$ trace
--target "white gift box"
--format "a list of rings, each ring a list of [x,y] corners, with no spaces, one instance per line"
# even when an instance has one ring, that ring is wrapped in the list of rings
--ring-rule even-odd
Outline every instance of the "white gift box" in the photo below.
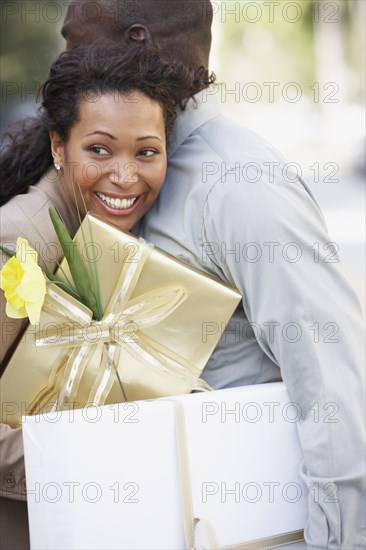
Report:
[[[299,539],[307,518],[307,490],[299,474],[302,457],[296,427],[300,408],[291,401],[283,383],[272,383],[169,398],[96,407],[23,418],[23,427],[31,548],[39,550],[146,549],[221,548],[242,543],[250,543],[249,548],[263,548]]]

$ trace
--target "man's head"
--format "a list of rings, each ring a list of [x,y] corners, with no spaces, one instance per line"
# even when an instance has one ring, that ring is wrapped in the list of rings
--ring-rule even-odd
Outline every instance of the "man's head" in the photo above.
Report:
[[[140,42],[150,37],[158,41],[163,51],[182,62],[198,66],[208,67],[208,60],[211,43],[212,8],[210,0],[70,0],[62,32],[67,42],[67,48],[72,48],[76,46],[95,42],[113,44],[123,47],[127,47],[132,43]]]

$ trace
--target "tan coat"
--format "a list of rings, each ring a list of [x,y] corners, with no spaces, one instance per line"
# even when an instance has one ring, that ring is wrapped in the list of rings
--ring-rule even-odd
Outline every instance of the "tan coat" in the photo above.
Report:
[[[70,231],[74,233],[77,227],[77,222],[66,202],[55,170],[51,169],[36,186],[30,187],[27,194],[16,196],[0,209],[1,244],[9,248],[14,246],[19,235],[25,237],[36,250],[41,252],[47,267],[53,271],[55,267],[55,261],[50,261],[45,253],[46,249],[46,243],[59,243],[49,217],[48,208],[52,205],[56,207]],[[21,428],[13,429],[4,424],[0,424],[0,548],[7,550],[26,550],[29,546],[28,526],[23,448]],[[0,360],[11,354],[12,348],[25,326],[27,321],[10,319],[5,314],[5,301],[3,292],[0,292],[1,330],[1,347]],[[0,260],[0,268],[7,261],[8,256],[2,254]],[[60,248],[58,248],[58,260],[62,256]]]

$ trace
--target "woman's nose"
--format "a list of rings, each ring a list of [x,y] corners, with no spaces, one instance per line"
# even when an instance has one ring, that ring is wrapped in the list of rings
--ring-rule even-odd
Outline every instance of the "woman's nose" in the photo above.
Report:
[[[138,168],[137,163],[131,162],[125,162],[127,163],[120,162],[122,163],[115,163],[112,168],[109,174],[109,179],[111,183],[122,186],[129,186],[138,183],[139,179],[138,174]]]

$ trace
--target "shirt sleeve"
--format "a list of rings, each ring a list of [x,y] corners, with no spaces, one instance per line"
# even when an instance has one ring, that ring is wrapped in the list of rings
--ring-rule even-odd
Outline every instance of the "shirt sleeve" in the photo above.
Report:
[[[279,169],[273,176],[263,170],[257,183],[228,176],[217,181],[208,196],[204,209],[203,239],[210,244],[211,260],[229,282],[242,292],[244,310],[257,335],[258,346],[280,367],[282,376],[298,414],[297,426],[304,457],[301,473],[309,489],[309,520],[304,534],[310,547],[339,549],[364,548],[366,541],[364,498],[365,462],[363,344],[362,315],[358,300],[343,274],[336,243],[332,243],[319,208],[301,181],[287,182]]]

